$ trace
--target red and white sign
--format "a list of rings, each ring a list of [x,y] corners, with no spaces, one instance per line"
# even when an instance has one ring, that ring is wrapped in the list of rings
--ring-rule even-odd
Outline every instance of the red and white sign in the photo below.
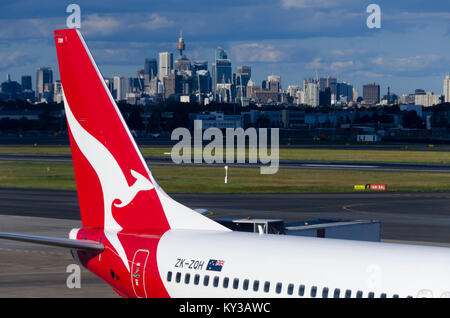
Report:
[[[370,190],[372,190],[385,191],[386,189],[386,184],[371,184],[370,186]]]

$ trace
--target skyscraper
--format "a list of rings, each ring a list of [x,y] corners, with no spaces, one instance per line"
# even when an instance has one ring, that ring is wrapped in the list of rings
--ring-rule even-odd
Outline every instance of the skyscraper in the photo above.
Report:
[[[200,71],[201,70],[208,70],[208,62],[203,60],[201,61],[194,61],[193,64],[193,71],[196,72]]]
[[[32,89],[32,77],[30,75],[26,75],[21,77],[21,82],[22,88],[24,91],[27,90],[31,91]]]
[[[156,77],[157,73],[157,63],[156,59],[152,58],[147,58],[145,59],[144,68],[144,90],[146,93],[150,93],[150,86],[151,86],[150,82]]]
[[[271,90],[269,91],[279,92],[281,89],[281,77],[277,75],[269,75],[267,81],[267,85],[266,89]]]
[[[147,58],[145,59],[144,70],[144,77],[147,76],[148,76],[149,80],[150,80],[157,75],[158,70],[157,66],[157,62],[155,58]]]
[[[235,82],[236,80],[236,98],[242,101],[242,98],[247,97],[247,85],[251,78],[251,67],[249,66],[239,66],[237,69],[236,77]]]
[[[319,105],[324,106],[331,106],[331,88],[329,87],[327,87],[323,90],[319,90]]]
[[[244,66],[240,66],[237,68],[237,72],[240,73],[245,73],[249,74],[250,78],[251,76],[251,66],[242,65]]]
[[[375,83],[371,83],[363,86],[363,99],[365,104],[378,104],[380,101],[380,86]]]
[[[303,83],[306,85],[305,94],[305,103],[310,106],[315,107],[319,106],[319,84],[313,81],[314,82],[309,82]]]
[[[191,62],[186,56],[182,55],[180,57],[175,60],[174,66],[174,70],[177,72],[181,72],[190,71],[192,67],[191,64]]]
[[[232,69],[231,62],[228,57],[225,51],[219,46],[216,53],[215,60],[212,66],[212,88],[215,93],[217,89],[217,84],[232,84]]]
[[[173,95],[182,93],[182,75],[170,74],[164,77],[164,87],[165,89],[164,96],[166,99]]]
[[[160,52],[159,55],[159,63],[158,76],[160,81],[163,81],[163,78],[171,73],[173,69],[173,53],[167,52]]]
[[[450,101],[450,76],[446,76],[444,80],[444,90],[443,94],[444,96],[444,101],[445,103],[449,103]]]
[[[128,78],[115,76],[113,80],[114,80],[113,85],[114,89],[113,90],[113,95],[117,101],[127,100],[126,99],[126,94],[128,93],[129,87],[129,82]]]
[[[336,88],[336,99],[338,102],[341,98],[342,97],[346,98],[347,102],[352,101],[353,99],[353,87],[351,84],[344,82],[342,83],[337,83]]]
[[[52,71],[50,67],[43,67],[39,69],[38,69],[37,73],[36,82],[36,94],[38,101],[39,101],[44,98],[46,83],[48,88],[49,86],[53,88],[53,75]]]

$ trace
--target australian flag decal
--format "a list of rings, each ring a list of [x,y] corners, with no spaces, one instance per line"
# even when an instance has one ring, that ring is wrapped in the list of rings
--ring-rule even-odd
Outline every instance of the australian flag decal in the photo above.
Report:
[[[224,261],[222,260],[216,260],[210,259],[206,268],[206,270],[215,271],[221,272],[219,271],[221,271],[224,264]]]

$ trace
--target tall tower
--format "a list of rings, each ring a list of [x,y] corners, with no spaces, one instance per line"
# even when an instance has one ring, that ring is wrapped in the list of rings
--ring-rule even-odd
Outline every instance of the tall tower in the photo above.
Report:
[[[184,40],[182,36],[182,32],[180,32],[180,36],[178,40],[177,49],[178,49],[180,53],[180,58],[182,55],[184,49],[185,51],[185,44]]]

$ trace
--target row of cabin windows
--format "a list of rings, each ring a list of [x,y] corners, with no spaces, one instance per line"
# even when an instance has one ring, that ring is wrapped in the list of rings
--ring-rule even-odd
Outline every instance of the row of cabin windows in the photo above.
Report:
[[[260,280],[254,280],[251,287],[249,279],[244,279],[242,283],[242,289],[247,290],[251,289],[256,292],[259,291],[260,285]],[[323,287],[321,293],[320,297],[325,298],[331,297],[330,291],[328,287]],[[299,285],[298,290],[298,296],[306,296],[307,293],[305,285]],[[313,298],[318,296],[318,289],[316,286],[312,286],[309,292],[309,296]],[[230,284],[230,280],[228,277],[224,277],[222,281],[222,288],[228,288]],[[288,295],[294,295],[294,284],[288,284],[286,291]],[[238,289],[240,281],[238,277],[232,280],[232,289]],[[263,285],[263,291],[267,294],[270,290],[270,281],[265,281]],[[340,298],[341,294],[341,290],[339,288],[335,288],[332,294],[333,298]],[[195,274],[193,278],[193,285],[200,285],[200,274]],[[278,295],[282,293],[282,283],[278,282],[275,286],[275,291]],[[204,275],[202,284],[205,286],[209,286],[210,279],[210,275]],[[212,280],[212,286],[219,287],[219,276],[214,276]],[[175,282],[179,284],[182,280],[182,274],[178,271],[175,275]],[[348,289],[343,292],[344,298],[351,298],[352,294],[352,290]],[[184,283],[189,284],[191,280],[191,274],[187,273],[184,276]],[[356,298],[363,298],[363,291],[356,291]],[[170,270],[167,275],[167,281],[172,282],[172,273]],[[366,298],[375,298],[375,292],[369,292]],[[387,293],[381,293],[379,298],[387,298]],[[399,295],[395,294],[394,293],[393,298],[399,298]],[[408,298],[412,298],[410,295]]]

